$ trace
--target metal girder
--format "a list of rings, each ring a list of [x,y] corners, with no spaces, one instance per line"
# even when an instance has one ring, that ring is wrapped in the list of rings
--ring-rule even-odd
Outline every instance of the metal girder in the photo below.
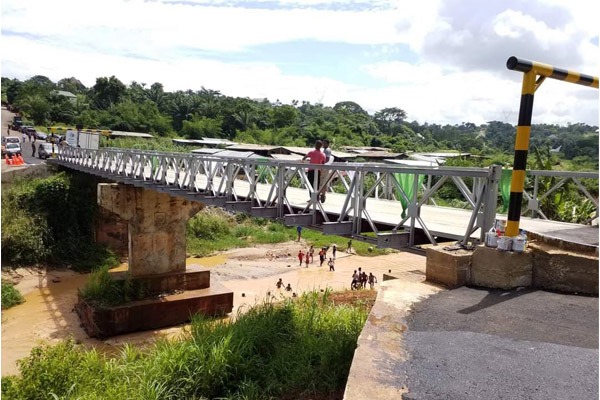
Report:
[[[405,229],[402,235],[408,235],[409,246],[416,243],[416,229],[421,230],[431,243],[435,244],[439,229],[432,233],[426,224],[433,223],[421,214],[421,207],[432,202],[434,195],[451,179],[473,208],[467,228],[460,240],[469,240],[477,229],[482,229],[481,235],[491,227],[495,218],[500,167],[480,168],[464,168],[444,167],[422,168],[370,163],[334,163],[330,165],[319,165],[319,169],[326,172],[321,180],[321,188],[315,188],[315,182],[309,182],[306,169],[310,166],[306,163],[242,158],[221,158],[209,155],[203,155],[105,148],[98,150],[68,148],[59,150],[58,158],[50,161],[71,168],[109,178],[114,181],[151,188],[211,205],[247,212],[253,215],[281,219],[287,224],[321,226],[324,233],[360,236],[363,223],[367,223],[372,231],[380,234],[380,224],[392,226],[397,230]],[[528,171],[537,181],[541,177],[573,178],[575,184],[584,195],[593,201],[597,212],[598,204],[577,179],[598,179],[598,173],[559,171]],[[376,205],[388,202],[401,211],[387,220],[374,220]],[[414,177],[411,195],[400,183],[394,174],[408,174]],[[335,193],[336,202],[319,203],[317,192]],[[407,204],[405,218],[401,217],[402,209],[397,198]],[[466,187],[464,177],[473,178],[472,188]],[[419,175],[427,176],[427,185],[419,184]],[[310,201],[306,204],[302,191],[310,195]],[[532,199],[537,199],[537,182]]]

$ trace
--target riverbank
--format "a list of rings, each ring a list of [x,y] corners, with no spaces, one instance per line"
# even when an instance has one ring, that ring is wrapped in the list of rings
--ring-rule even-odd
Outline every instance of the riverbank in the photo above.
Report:
[[[410,282],[422,282],[425,277],[425,256],[402,252],[374,257],[365,257],[337,252],[336,272],[330,272],[328,266],[318,267],[318,258],[307,268],[299,266],[297,255],[299,249],[305,250],[309,247],[305,242],[287,242],[242,249],[233,249],[211,257],[187,259],[188,264],[198,264],[210,270],[212,278],[234,292],[234,315],[238,311],[262,301],[269,293],[276,298],[290,297],[293,292],[297,293],[328,288],[335,290],[349,289],[353,271],[360,267],[368,273],[372,272],[381,283],[383,275],[392,269],[394,275]],[[158,330],[133,333],[103,340],[91,339],[86,335],[73,308],[77,298],[77,289],[85,285],[88,275],[66,270],[47,270],[41,269],[19,269],[11,273],[2,272],[3,278],[12,280],[25,298],[25,303],[2,312],[2,375],[17,374],[16,360],[28,355],[32,348],[42,342],[53,343],[72,337],[75,341],[108,352],[118,351],[121,345],[127,343],[137,346],[147,346],[160,337],[176,337],[182,330],[182,326]],[[275,284],[279,278],[293,287],[292,293],[277,289]]]

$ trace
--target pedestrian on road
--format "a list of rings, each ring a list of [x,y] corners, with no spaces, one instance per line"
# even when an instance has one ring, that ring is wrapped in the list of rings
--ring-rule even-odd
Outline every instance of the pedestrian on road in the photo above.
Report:
[[[328,262],[329,270],[330,271],[335,271],[335,266],[334,259],[332,258],[330,258]]]
[[[315,246],[311,245],[309,250],[310,258],[310,262],[313,263],[314,261],[314,247]]]
[[[22,133],[22,142],[25,143],[26,141],[27,135],[26,133]]]
[[[299,264],[300,267],[302,265],[303,257],[304,259],[304,254],[301,249],[298,254]]]
[[[31,142],[32,152],[32,158],[35,157],[35,153],[36,149],[35,146],[35,142],[33,142],[32,144]]]
[[[310,255],[309,251],[307,251],[305,257],[305,262],[306,268],[308,268],[310,260]]]
[[[320,265],[319,266],[321,267],[325,260],[325,251],[322,247],[319,252]]]
[[[346,253],[351,253],[352,251],[352,241],[351,238],[348,242],[347,246]]]
[[[373,289],[375,284],[376,282],[377,284],[377,278],[371,273],[370,273],[368,278],[369,286],[370,284],[370,289]]]
[[[302,232],[302,226],[297,226],[297,241],[299,242],[301,240]]]
[[[338,245],[334,244],[332,246],[332,253],[334,261],[336,258],[337,246]]]
[[[7,126],[7,134],[9,137],[11,133],[10,129],[10,126]]]

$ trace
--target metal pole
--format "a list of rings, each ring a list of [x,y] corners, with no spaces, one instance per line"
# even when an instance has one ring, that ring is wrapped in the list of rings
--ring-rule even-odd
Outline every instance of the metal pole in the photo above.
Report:
[[[516,135],[514,159],[508,213],[508,219],[505,234],[510,237],[518,235],[519,225],[529,143],[534,95],[535,90],[541,85],[546,77],[591,87],[598,89],[599,85],[598,77],[579,73],[528,60],[518,58],[513,56],[508,59],[506,64],[508,69],[523,72],[523,78],[519,117]],[[537,75],[541,77],[536,83]]]
[[[534,94],[536,86],[536,75],[535,71],[529,71],[524,74],[523,79],[519,116],[515,142],[515,151],[511,183],[508,213],[508,219],[505,234],[509,237],[513,237],[517,235],[519,231],[519,224],[525,177],[531,127],[531,122],[534,98]]]

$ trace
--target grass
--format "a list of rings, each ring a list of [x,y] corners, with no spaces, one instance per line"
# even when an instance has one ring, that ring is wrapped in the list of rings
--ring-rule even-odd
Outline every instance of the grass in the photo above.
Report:
[[[260,244],[280,243],[297,239],[296,227],[287,227],[278,222],[265,219],[256,218],[243,214],[231,214],[219,208],[206,207],[188,222],[187,235],[187,252],[200,257],[208,256],[218,251],[223,251],[233,248],[251,247]],[[303,229],[301,237],[317,248],[337,243],[339,252],[345,251],[349,239],[344,237],[332,235],[324,235],[320,232],[308,229]],[[376,248],[370,244],[353,240],[352,245],[355,254],[363,256],[376,256],[391,253],[391,249]]]
[[[140,283],[127,276],[123,279],[115,279],[109,275],[109,270],[112,265],[104,265],[92,272],[86,284],[80,291],[80,295],[89,303],[99,307],[108,307],[125,303],[131,301],[143,299],[148,296],[146,288]]]
[[[24,298],[16,288],[11,283],[2,281],[1,284],[1,306],[2,310],[7,309],[24,302]]]
[[[311,399],[341,398],[346,382],[358,336],[366,320],[368,309],[364,302],[335,304],[329,291],[322,294],[312,292],[295,299],[287,299],[280,303],[264,302],[237,315],[234,322],[196,317],[183,337],[178,340],[161,340],[144,352],[126,345],[117,358],[110,358],[92,350],[85,350],[70,340],[54,346],[44,345],[33,350],[29,356],[19,362],[20,376],[2,377],[2,397],[8,399],[54,398],[65,399],[274,399]]]

